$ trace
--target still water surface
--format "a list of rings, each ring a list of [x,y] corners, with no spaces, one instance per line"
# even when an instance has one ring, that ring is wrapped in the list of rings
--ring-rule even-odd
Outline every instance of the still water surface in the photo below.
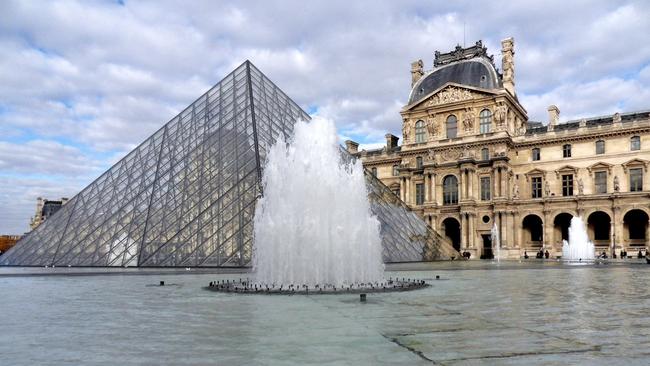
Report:
[[[476,261],[393,267],[388,276],[425,279],[433,286],[413,292],[368,295],[368,303],[359,303],[358,295],[278,296],[222,294],[201,290],[209,281],[241,278],[239,274],[190,273],[174,274],[143,274],[88,276],[14,276],[36,270],[0,268],[0,365],[157,365],[295,365],[314,364],[337,365],[427,365],[520,364],[561,365],[650,364],[650,266],[637,262],[574,266],[540,262],[495,264]],[[155,286],[161,279],[167,283],[165,287]],[[48,269],[57,273],[68,269]]]

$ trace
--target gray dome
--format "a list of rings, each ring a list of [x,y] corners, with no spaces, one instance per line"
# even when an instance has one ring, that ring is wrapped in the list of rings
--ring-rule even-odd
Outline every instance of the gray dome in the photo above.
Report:
[[[451,82],[486,89],[495,89],[500,87],[500,82],[499,77],[493,65],[488,61],[481,57],[470,59],[445,65],[435,69],[423,77],[414,85],[409,98],[409,104],[416,102],[445,84]]]

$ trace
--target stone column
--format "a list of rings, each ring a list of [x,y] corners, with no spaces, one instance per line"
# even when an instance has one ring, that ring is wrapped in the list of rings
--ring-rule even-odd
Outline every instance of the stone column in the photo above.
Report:
[[[430,177],[431,190],[430,197],[431,195],[431,200],[433,203],[437,203],[436,188],[436,177],[435,173],[432,173]]]
[[[501,215],[501,220],[500,218],[501,224],[500,232],[501,246],[502,248],[507,246],[507,215],[508,215],[507,211],[503,211]]]
[[[517,246],[517,242],[514,231],[513,213],[514,212],[510,211],[507,214],[507,227],[506,229],[509,240],[508,242],[509,246],[509,248],[514,248]]]
[[[493,198],[497,198],[498,196],[498,170],[497,168],[493,168],[492,173],[492,177],[493,195],[492,193]]]
[[[549,240],[552,235],[552,231],[551,231],[549,230],[549,226],[551,230],[553,229],[552,225],[550,225],[549,224],[549,220],[550,212],[546,210],[544,211],[543,228],[542,226],[543,239],[543,243],[542,243],[544,250],[549,249],[549,243],[551,244],[550,247],[553,248],[552,242],[549,242]]]
[[[467,221],[465,218],[465,214],[461,212],[460,217],[460,248],[461,250],[467,248],[467,240],[465,237],[465,230],[467,227]]]
[[[465,194],[464,193],[466,185],[465,184],[465,175],[463,170],[461,168],[460,172],[460,176],[461,186],[459,190],[459,201],[465,198]]]
[[[516,211],[516,212],[513,219],[514,223],[514,246],[521,249],[522,238],[521,237],[521,219],[519,211]]]
[[[474,179],[475,173],[473,170],[469,170],[468,172],[469,178],[469,191],[470,189],[469,197],[472,199],[476,199],[474,185]]]
[[[475,225],[474,220],[475,222],[475,217],[472,216],[474,215],[469,215],[468,219],[469,221],[469,236],[468,247],[473,248],[475,248]]]

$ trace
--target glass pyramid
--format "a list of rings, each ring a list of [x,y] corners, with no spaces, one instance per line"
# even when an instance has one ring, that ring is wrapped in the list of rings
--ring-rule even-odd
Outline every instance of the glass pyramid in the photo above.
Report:
[[[292,135],[294,123],[300,119],[308,120],[309,116],[250,62],[246,61],[74,197],[54,215],[27,235],[0,258],[0,265],[43,266],[99,266],[188,267],[247,266],[251,260],[255,203],[261,192],[261,171],[267,151],[281,134],[286,140]],[[378,180],[367,173],[373,210],[379,216],[384,236],[384,258],[387,262],[431,260],[458,254],[445,239],[439,237]]]

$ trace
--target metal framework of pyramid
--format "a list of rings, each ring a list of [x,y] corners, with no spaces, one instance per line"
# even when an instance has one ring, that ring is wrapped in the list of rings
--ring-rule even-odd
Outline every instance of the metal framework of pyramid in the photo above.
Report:
[[[294,123],[299,119],[308,120],[309,116],[251,63],[246,61],[74,197],[54,215],[22,239],[0,258],[0,265],[37,266],[97,266],[190,267],[247,266],[251,261],[253,242],[253,219],[257,198],[262,194],[261,175],[267,151],[281,134],[286,141],[292,136]],[[458,255],[447,241],[432,230],[377,179],[367,174],[372,209],[381,222],[384,247],[385,262],[433,260]]]

